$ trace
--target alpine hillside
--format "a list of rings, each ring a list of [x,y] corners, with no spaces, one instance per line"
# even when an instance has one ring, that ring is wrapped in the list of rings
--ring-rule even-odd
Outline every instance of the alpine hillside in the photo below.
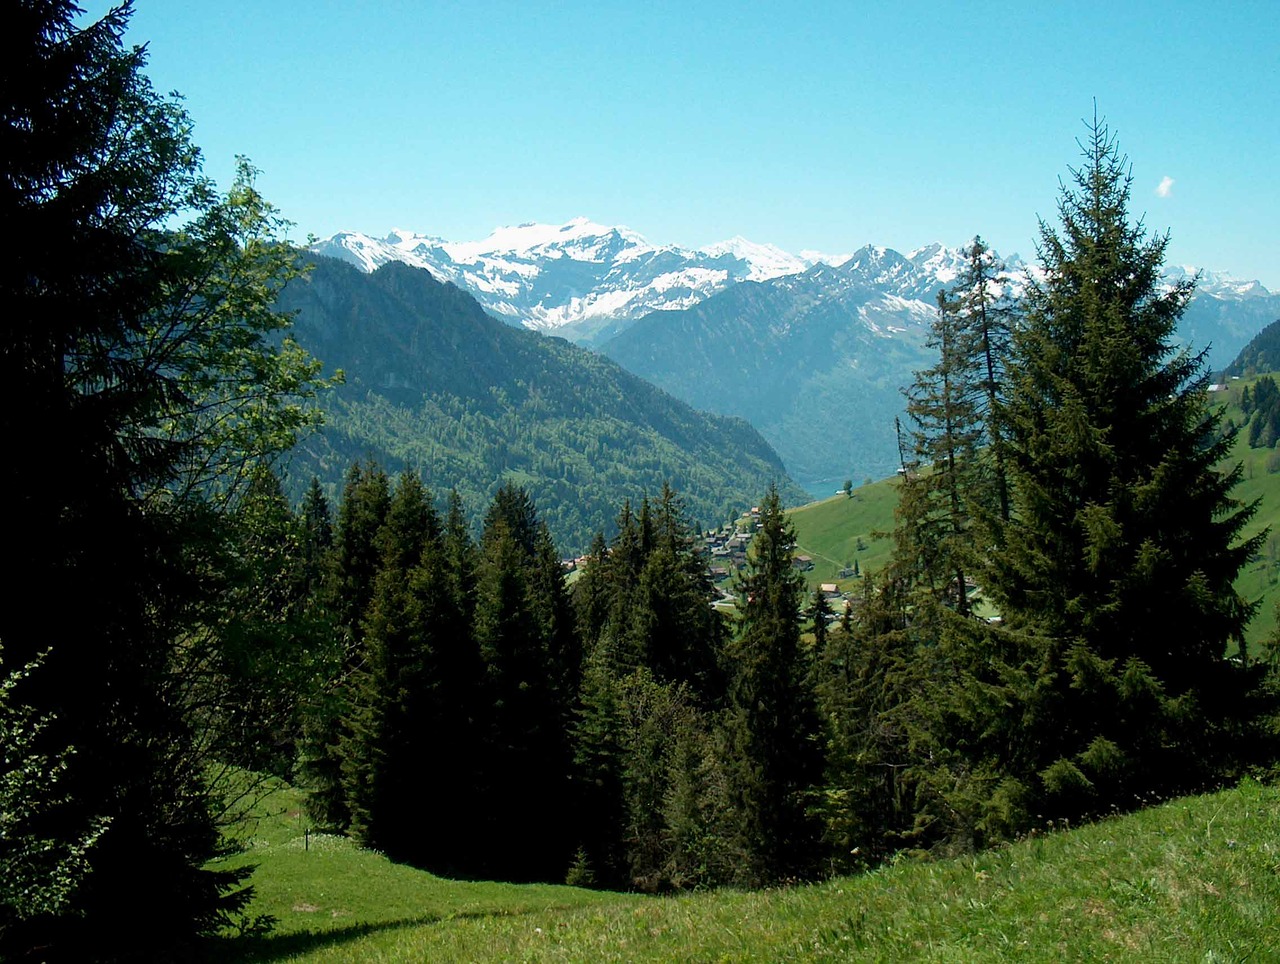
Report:
[[[938,288],[955,278],[959,253],[933,245],[907,257],[883,247],[864,247],[839,266],[819,264],[800,274],[733,287],[685,311],[653,312],[600,348],[627,368],[698,407],[739,415],[751,421],[777,449],[794,477],[812,492],[825,494],[844,479],[891,476],[898,462],[893,418],[904,409],[900,390],[915,370],[930,364],[931,352],[925,345]]]
[[[904,255],[885,246],[865,246],[852,255],[793,254],[738,238],[696,250],[650,243],[634,231],[577,218],[563,225],[528,224],[498,229],[482,242],[455,242],[399,230],[380,240],[356,232],[335,235],[312,248],[368,271],[393,261],[414,265],[471,293],[490,314],[513,325],[551,332],[600,351],[694,407],[748,419],[777,450],[790,472],[810,493],[822,495],[847,478],[883,477],[898,466],[894,418],[904,410],[899,390],[931,359],[923,344],[939,290],[955,281],[962,259],[961,249],[933,243]],[[1280,297],[1256,282],[1242,282],[1225,273],[1174,265],[1164,272],[1167,286],[1198,275],[1197,292],[1180,323],[1179,340],[1206,353],[1209,366],[1224,366],[1254,334],[1280,314]],[[1019,298],[1033,269],[1015,254],[1004,257],[1007,296]]]
[[[471,514],[479,514],[501,484],[511,480],[528,488],[562,550],[584,550],[596,531],[609,531],[622,501],[657,494],[666,481],[681,493],[693,518],[709,522],[726,519],[775,480],[791,502],[802,498],[777,455],[752,427],[738,418],[702,414],[622,369],[614,362],[560,339],[508,326],[490,317],[475,300],[452,284],[438,282],[426,271],[393,261],[368,274],[332,259],[320,258],[311,274],[290,284],[280,296],[280,307],[296,313],[296,339],[331,368],[344,369],[346,381],[327,400],[326,427],[297,450],[289,472],[298,486],[315,474],[334,492],[352,460],[371,457],[391,470],[415,467],[438,497],[456,486]]]

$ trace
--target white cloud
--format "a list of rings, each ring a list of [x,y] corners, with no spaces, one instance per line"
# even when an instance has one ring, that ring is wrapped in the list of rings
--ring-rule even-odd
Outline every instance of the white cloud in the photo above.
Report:
[[[1165,198],[1170,196],[1175,180],[1166,175],[1162,179],[1156,188],[1155,193],[1158,197]]]

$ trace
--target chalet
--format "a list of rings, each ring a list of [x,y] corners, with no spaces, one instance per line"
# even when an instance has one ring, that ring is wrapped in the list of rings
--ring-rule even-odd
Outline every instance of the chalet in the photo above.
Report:
[[[802,571],[811,571],[814,567],[813,559],[807,555],[797,555],[793,557],[792,562],[794,566]]]

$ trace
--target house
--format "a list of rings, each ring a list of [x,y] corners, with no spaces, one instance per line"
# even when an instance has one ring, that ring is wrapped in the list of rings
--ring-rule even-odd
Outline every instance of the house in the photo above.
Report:
[[[807,555],[797,555],[793,557],[793,566],[803,571],[811,571],[814,567],[814,563],[811,557]]]
[[[835,597],[840,595],[840,591],[838,585],[834,583],[824,583],[819,586],[821,592],[828,597]]]

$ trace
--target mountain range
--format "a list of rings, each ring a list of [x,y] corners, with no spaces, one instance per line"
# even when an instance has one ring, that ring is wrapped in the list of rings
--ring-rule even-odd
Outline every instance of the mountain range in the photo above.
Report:
[[[624,500],[657,495],[667,481],[682,495],[692,519],[710,525],[734,517],[773,482],[790,503],[804,500],[776,453],[744,419],[699,413],[602,356],[558,338],[506,325],[487,314],[470,295],[418,268],[391,261],[369,274],[329,258],[319,258],[310,274],[287,285],[277,301],[280,308],[295,313],[293,335],[330,369],[343,369],[346,381],[326,398],[326,427],[301,443],[288,470],[295,489],[316,475],[333,495],[353,459],[373,458],[391,472],[415,468],[438,497],[456,487],[472,518],[480,518],[497,488],[508,480],[527,487],[563,551],[584,551],[597,531],[609,532]]]
[[[581,217],[561,225],[527,224],[499,228],[481,242],[454,242],[400,229],[379,240],[353,231],[337,234],[312,246],[316,253],[347,261],[367,272],[393,260],[428,269],[437,279],[452,282],[473,295],[493,315],[510,323],[554,332],[578,342],[597,341],[599,329],[655,311],[686,308],[741,280],[760,281],[805,270],[816,262],[843,260],[811,252],[797,257],[771,245],[756,244],[739,237],[697,250],[671,245],[653,245],[626,227],[607,227]]]
[[[606,227],[580,217],[563,225],[528,224],[497,230],[481,242],[452,242],[400,230],[380,240],[353,233],[335,235],[314,247],[366,270],[397,260],[416,265],[472,293],[488,312],[509,323],[558,334],[611,356],[625,367],[695,407],[748,419],[780,454],[794,478],[816,495],[845,479],[891,475],[898,461],[892,418],[903,410],[900,389],[933,360],[924,345],[938,290],[954,282],[962,261],[961,249],[934,243],[905,254],[870,244],[849,255],[794,254],[739,238],[698,249],[652,244],[626,227]],[[1228,274],[1175,266],[1165,272],[1168,285],[1196,274],[1198,289],[1178,327],[1182,343],[1205,351],[1208,366],[1224,367],[1259,330],[1280,316],[1280,298],[1255,281],[1241,282]],[[1008,292],[1016,298],[1038,269],[1013,254],[1005,258]]]

